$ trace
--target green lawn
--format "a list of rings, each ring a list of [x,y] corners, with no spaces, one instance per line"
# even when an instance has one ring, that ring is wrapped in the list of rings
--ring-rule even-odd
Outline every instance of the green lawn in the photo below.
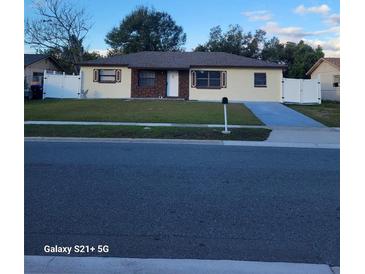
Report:
[[[93,100],[55,100],[33,101],[25,102],[25,120],[48,120],[71,121],[108,121],[131,122],[158,122],[175,123],[220,124],[224,123],[223,116],[223,106],[219,103],[196,102],[186,101],[170,101],[148,100],[133,100],[109,99],[97,99]],[[229,124],[249,125],[262,125],[262,122],[249,110],[242,104],[228,104],[228,120]]]
[[[340,127],[340,103],[331,101],[322,101],[322,104],[318,105],[287,105],[287,106],[308,116],[314,119],[327,126],[332,127]]]
[[[206,128],[192,128],[170,127],[153,127],[147,128],[139,126],[98,126],[54,125],[25,125],[25,136],[30,137],[79,137],[102,138],[148,138],[171,139],[190,139],[213,140],[235,140],[258,141],[265,141],[269,135],[271,130],[259,128],[240,128],[232,129],[230,134],[226,135],[221,133],[222,129]]]

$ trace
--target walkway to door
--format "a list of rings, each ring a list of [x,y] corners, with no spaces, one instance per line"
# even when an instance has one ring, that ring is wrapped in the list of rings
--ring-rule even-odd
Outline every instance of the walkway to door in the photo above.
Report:
[[[282,104],[277,102],[245,102],[245,105],[261,120],[268,126],[271,127],[325,127],[324,125],[298,112],[294,110],[289,108]]]

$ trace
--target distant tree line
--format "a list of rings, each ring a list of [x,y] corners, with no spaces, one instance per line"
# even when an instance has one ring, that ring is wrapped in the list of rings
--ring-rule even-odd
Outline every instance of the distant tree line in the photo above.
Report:
[[[302,41],[298,43],[289,42],[285,43],[281,43],[277,37],[269,39],[266,38],[266,32],[262,30],[256,30],[254,34],[250,32],[245,33],[239,25],[230,25],[227,31],[224,33],[220,26],[213,27],[210,31],[209,40],[205,43],[197,46],[193,51],[222,52],[226,52],[248,57],[279,63],[287,65],[287,69],[284,73],[284,77],[297,78],[306,78],[305,74],[313,65],[317,60],[324,56],[323,51],[321,47],[314,48]]]
[[[67,70],[77,72],[78,68],[76,64],[82,61],[95,59],[102,57],[96,52],[89,52],[83,47],[84,40],[91,27],[90,19],[83,9],[78,9],[65,0],[46,0],[41,3],[37,2],[36,7],[38,14],[38,18],[32,21],[26,20],[25,29],[25,42],[41,53],[53,54]],[[227,31],[223,32],[220,26],[211,27],[208,41],[197,46],[193,51],[216,52],[225,52],[288,65],[284,77],[299,78],[306,78],[305,74],[314,63],[324,55],[321,47],[314,48],[303,41],[296,43],[291,42],[281,43],[277,37],[268,39],[264,30],[257,30],[253,33],[244,31],[240,25],[230,25]],[[186,35],[182,27],[178,25],[168,13],[157,11],[152,8],[140,6],[124,17],[120,24],[106,34],[105,41],[110,47],[107,55],[125,54],[142,51],[185,51],[183,47],[186,41]]]

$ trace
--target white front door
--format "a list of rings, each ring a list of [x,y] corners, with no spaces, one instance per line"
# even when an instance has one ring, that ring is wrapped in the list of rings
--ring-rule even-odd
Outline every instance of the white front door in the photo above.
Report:
[[[178,86],[179,80],[178,71],[168,71],[167,74],[167,96],[170,97],[178,97]]]

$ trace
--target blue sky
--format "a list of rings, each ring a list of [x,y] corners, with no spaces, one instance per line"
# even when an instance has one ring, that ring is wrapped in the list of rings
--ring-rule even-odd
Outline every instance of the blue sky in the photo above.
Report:
[[[184,48],[189,51],[200,43],[207,41],[211,27],[219,25],[225,30],[229,24],[239,24],[246,31],[253,31],[259,28],[266,30],[268,37],[276,36],[283,41],[292,41],[296,42],[302,39],[315,46],[319,44],[324,48],[326,56],[339,56],[340,51],[339,36],[339,23],[340,5],[339,0],[318,1],[314,0],[269,0],[254,1],[244,0],[177,0],[173,1],[169,0],[79,0],[80,1],[70,0],[79,6],[85,7],[92,18],[93,26],[86,39],[86,47],[90,50],[97,50],[104,54],[108,47],[104,41],[106,33],[119,24],[123,17],[129,13],[137,6],[144,5],[167,12],[173,17],[177,24],[182,26],[187,35],[187,41]],[[25,18],[31,18],[36,16],[32,5],[32,0],[25,0]],[[29,47],[25,46],[25,52],[33,52]]]

